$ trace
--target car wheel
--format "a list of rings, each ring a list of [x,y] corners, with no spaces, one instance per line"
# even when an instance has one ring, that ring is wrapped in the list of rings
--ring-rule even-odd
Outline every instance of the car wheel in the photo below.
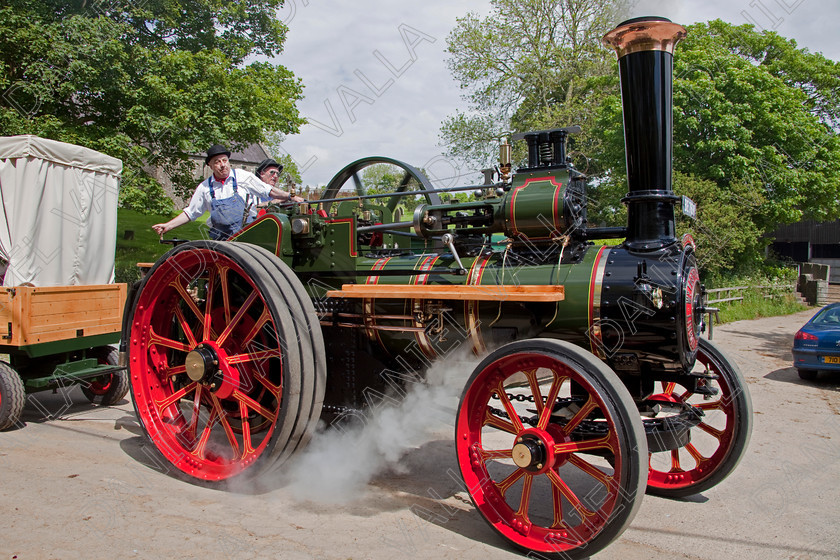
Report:
[[[818,370],[813,370],[797,369],[797,372],[800,378],[804,380],[812,381],[816,379],[818,374]]]

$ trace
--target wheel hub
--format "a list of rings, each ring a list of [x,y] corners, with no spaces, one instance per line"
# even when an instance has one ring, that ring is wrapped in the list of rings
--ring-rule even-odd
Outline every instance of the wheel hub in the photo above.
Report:
[[[511,455],[514,462],[520,468],[531,471],[539,471],[545,465],[547,453],[545,445],[543,441],[532,434],[527,434],[518,438],[512,449]]]
[[[212,347],[204,346],[198,346],[187,354],[185,362],[186,373],[191,380],[197,382],[206,382],[213,377],[218,370],[219,361],[218,356]]]

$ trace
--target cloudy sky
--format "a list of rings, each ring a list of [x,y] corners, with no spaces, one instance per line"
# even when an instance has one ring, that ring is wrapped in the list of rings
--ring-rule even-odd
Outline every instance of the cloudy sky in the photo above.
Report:
[[[438,136],[443,119],[466,105],[446,66],[446,39],[457,18],[471,11],[484,16],[491,12],[488,0],[397,2],[390,0],[362,0],[350,3],[315,0],[287,0],[280,16],[290,28],[284,53],[276,59],[303,80],[305,97],[298,107],[310,123],[283,143],[283,148],[299,163],[305,185],[324,184],[347,163],[368,155],[389,156],[428,170],[437,187],[481,181],[475,169],[460,169],[442,157]],[[684,25],[717,18],[736,24],[749,23],[796,40],[798,45],[840,61],[840,40],[835,29],[840,18],[840,3],[835,0],[681,0],[659,1],[638,0],[630,15],[662,15]]]

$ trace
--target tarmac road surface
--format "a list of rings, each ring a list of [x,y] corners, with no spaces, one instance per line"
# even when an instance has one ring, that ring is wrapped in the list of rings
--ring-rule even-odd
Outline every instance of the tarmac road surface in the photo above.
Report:
[[[275,483],[273,487],[224,491],[196,486],[169,475],[146,446],[129,401],[108,409],[90,406],[77,387],[66,392],[40,394],[26,405],[24,428],[0,433],[0,559],[178,558],[207,560],[216,558],[349,559],[440,558],[485,560],[521,557],[487,526],[448,472],[457,472],[450,426],[438,425],[432,436],[409,449],[396,466],[379,473],[351,500],[339,505],[312,501],[304,484]],[[646,496],[631,527],[597,559],[840,559],[840,376],[802,382],[791,365],[792,335],[813,311],[785,317],[737,322],[715,328],[715,342],[737,361],[748,382],[754,407],[754,427],[748,452],[737,470],[717,487],[683,501]],[[323,460],[344,471],[350,467],[340,448]]]

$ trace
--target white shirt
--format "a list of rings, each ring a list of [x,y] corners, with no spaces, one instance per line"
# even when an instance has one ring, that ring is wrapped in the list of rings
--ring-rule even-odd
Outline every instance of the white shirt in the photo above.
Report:
[[[212,177],[214,194],[217,200],[228,198],[234,195],[233,184],[233,177],[235,173],[237,184],[237,195],[244,200],[249,193],[251,197],[250,202],[255,205],[259,202],[270,199],[271,186],[265,183],[252,173],[239,169],[233,169],[223,183]],[[211,199],[207,178],[197,186],[188,206],[184,211],[188,218],[193,221],[211,209]],[[256,208],[251,209],[252,214],[256,216]]]

